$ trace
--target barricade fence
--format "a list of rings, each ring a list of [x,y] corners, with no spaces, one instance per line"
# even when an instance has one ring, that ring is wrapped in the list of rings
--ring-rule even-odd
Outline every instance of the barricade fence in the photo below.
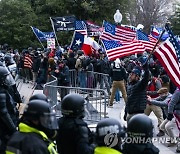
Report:
[[[63,86],[57,86],[57,78],[53,76],[51,76],[50,81],[44,85],[43,93],[47,96],[50,102],[52,107],[55,109],[58,116],[62,116],[60,110],[61,106],[60,102],[62,98],[66,95],[70,93],[77,93],[84,97],[87,103],[86,102],[85,109],[85,120],[90,123],[95,122],[97,122],[103,118],[106,118],[107,116],[106,110],[106,106],[109,100],[109,96],[107,88],[111,89],[110,88],[107,84],[109,84],[108,80],[109,76],[106,74],[99,73],[95,72],[83,72],[83,76],[80,80],[79,76],[80,74],[75,70],[70,70],[70,85],[69,87]],[[84,80],[83,83],[83,87],[81,81]],[[103,88],[106,86],[106,89]]]
[[[69,71],[70,75],[70,86],[74,87],[91,88],[95,88],[104,89],[106,87],[108,91],[110,88],[110,78],[108,74],[106,74],[90,71],[78,71],[74,69],[73,69]]]
[[[19,93],[21,97],[22,101],[22,103],[26,104],[27,102],[28,104],[29,98],[33,95],[36,85],[36,83],[32,82],[26,82],[26,84],[22,78],[20,78],[16,80],[16,86]]]
[[[107,116],[106,110],[106,106],[108,102],[109,99],[106,91],[101,89],[84,88],[76,87],[55,86],[52,85],[46,85],[44,88],[44,93],[48,96],[48,100],[52,98],[51,94],[53,95],[53,100],[50,100],[51,105],[54,110],[55,110],[58,117],[60,117],[62,116],[61,111],[61,99],[62,93],[64,96],[70,93],[75,93],[79,94],[86,100],[85,107],[85,116],[84,120],[85,120],[90,123],[95,122],[97,122],[103,118],[106,118]],[[53,102],[55,101],[54,97],[55,97],[57,98],[57,102]]]
[[[48,82],[44,85],[43,92],[47,97],[51,105],[52,106],[57,105],[57,89],[53,88],[53,86],[57,86],[57,78],[55,76],[51,75],[50,77],[49,75]]]

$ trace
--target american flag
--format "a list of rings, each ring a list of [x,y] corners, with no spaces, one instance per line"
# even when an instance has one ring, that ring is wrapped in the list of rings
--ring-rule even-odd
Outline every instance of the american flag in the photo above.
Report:
[[[103,25],[104,26],[104,30],[101,36],[100,35],[100,39],[105,40],[112,40],[119,41],[123,43],[124,42],[128,42],[133,40],[136,36],[136,32],[131,29],[126,27],[118,26],[111,24],[105,21]]]
[[[149,33],[148,37],[150,41],[151,42],[155,44],[157,44],[155,43],[159,40],[157,39],[150,34]]]
[[[178,87],[180,86],[180,53],[180,49],[179,45],[174,37],[174,36],[170,28],[169,28],[167,24],[165,27],[169,35],[169,38],[167,39],[158,46],[153,54],[157,57],[161,64],[164,68],[167,73],[174,84]]]
[[[84,35],[87,35],[87,27],[84,21],[78,20],[80,21],[76,20],[75,25],[75,31],[80,33]]]
[[[146,50],[151,51],[152,51],[157,41],[155,41],[155,40],[151,38],[149,39],[148,35],[143,32],[139,30],[137,30],[136,33],[136,39],[138,40],[144,45]]]
[[[115,60],[116,58],[120,58],[126,56],[128,56],[132,54],[139,53],[143,53],[145,51],[145,47],[139,42],[138,41],[134,41],[130,42],[125,45],[120,44],[119,41],[109,40],[102,40],[102,42],[104,46],[106,52],[109,60]]]

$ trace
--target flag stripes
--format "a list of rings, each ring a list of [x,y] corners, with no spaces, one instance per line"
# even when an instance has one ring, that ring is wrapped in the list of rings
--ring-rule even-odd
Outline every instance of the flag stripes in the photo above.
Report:
[[[145,47],[140,43],[136,41],[135,41],[128,43],[124,46],[120,45],[122,44],[117,45],[118,44],[117,41],[113,42],[112,41],[102,40],[102,42],[104,46],[109,60],[115,60],[116,58],[120,58],[122,57],[131,55],[137,53],[143,53],[145,51]],[[112,45],[112,43],[116,44],[116,45]]]
[[[169,40],[168,38],[167,40],[160,45],[159,46],[155,51],[154,54],[158,59],[159,60],[161,64],[164,68],[172,81],[176,86],[179,86],[180,84],[180,72],[179,65],[180,67],[177,57],[176,52],[173,45]]]

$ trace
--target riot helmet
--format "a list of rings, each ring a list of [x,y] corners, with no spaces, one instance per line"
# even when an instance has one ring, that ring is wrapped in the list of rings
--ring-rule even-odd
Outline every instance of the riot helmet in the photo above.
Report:
[[[6,54],[4,57],[4,62],[5,60],[6,66],[8,66],[14,64],[15,62],[11,55],[10,54]]]
[[[61,103],[61,107],[62,115],[66,116],[67,117],[83,118],[84,116],[84,106],[86,102],[84,98],[81,96],[77,94],[70,94],[66,95],[62,100]]]
[[[119,121],[113,118],[106,118],[108,119],[104,119],[99,122],[98,123],[96,129],[96,141],[99,147],[100,146],[104,146],[113,147],[113,148],[120,145],[118,144],[121,144],[121,138],[125,137],[125,132],[124,128]]]
[[[29,102],[25,108],[24,112],[23,113],[22,119],[29,120],[27,121],[38,120],[39,122],[39,123],[36,127],[40,130],[46,131],[44,132],[46,133],[50,131],[48,130],[54,130],[58,129],[58,126],[55,112],[53,112],[52,108],[51,110],[51,106],[45,101],[36,99],[29,101]]]
[[[11,74],[6,67],[2,66],[0,66],[0,85],[4,85],[9,86],[15,85],[15,81]]]
[[[38,99],[38,100],[42,100],[48,102],[48,99],[46,95],[41,93],[37,93],[37,94],[32,95],[29,100],[30,101]]]
[[[4,62],[4,54],[1,50],[0,55],[0,61],[3,62]]]
[[[136,137],[140,138],[144,138],[146,139],[150,137],[150,139],[153,135],[153,125],[152,121],[149,117],[144,114],[136,114],[138,115],[134,115],[128,122],[127,127],[127,133],[128,137],[136,138]]]
[[[3,61],[2,63],[0,60],[0,66],[4,67]]]

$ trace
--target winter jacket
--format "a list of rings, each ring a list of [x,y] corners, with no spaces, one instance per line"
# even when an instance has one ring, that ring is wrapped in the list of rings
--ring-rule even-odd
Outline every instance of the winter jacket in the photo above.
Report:
[[[149,79],[149,69],[146,69],[143,77],[142,80],[141,80],[134,82],[134,81],[129,83],[127,86],[127,99],[128,97],[126,105],[127,113],[131,114],[140,113],[144,113],[145,107],[146,109],[147,98],[146,91]]]

